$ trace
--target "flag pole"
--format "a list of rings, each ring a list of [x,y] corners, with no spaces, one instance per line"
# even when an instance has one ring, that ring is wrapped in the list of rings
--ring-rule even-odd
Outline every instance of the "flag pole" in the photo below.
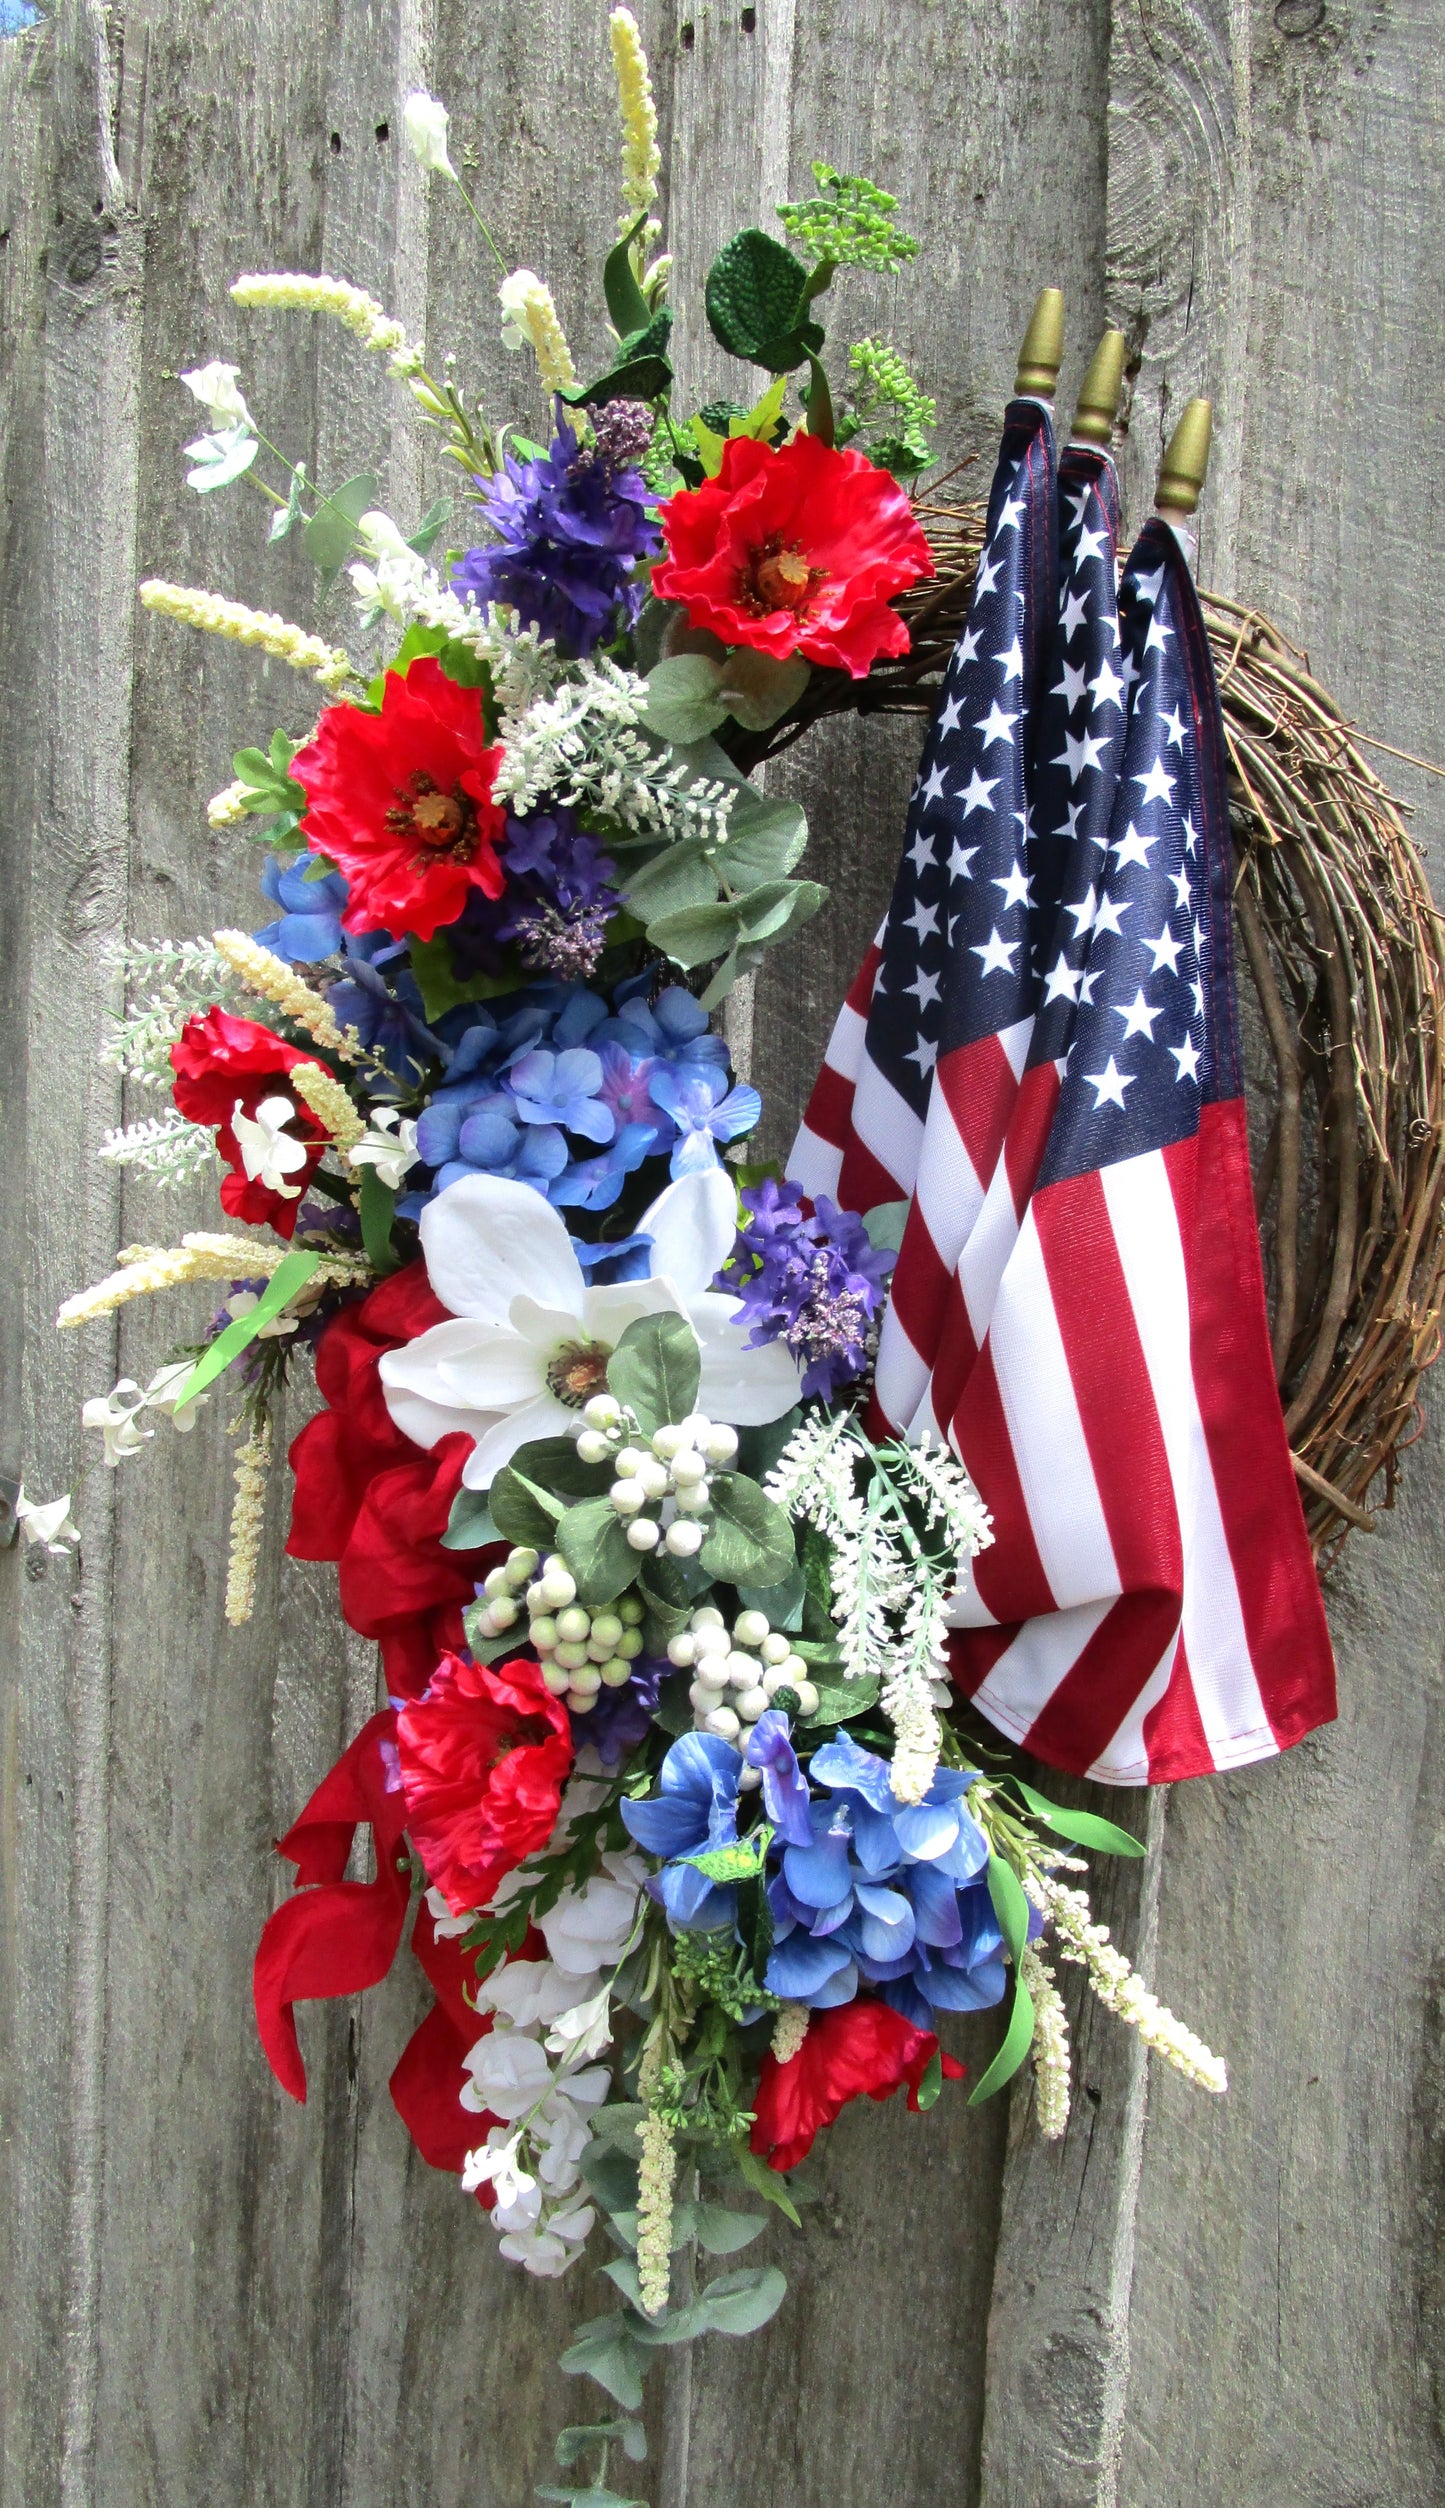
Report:
[[[1122,330],[1107,329],[1099,342],[1080,389],[1069,442],[1109,452],[1122,393],[1127,355],[1127,340]]]
[[[1064,323],[1064,296],[1059,288],[1047,288],[1039,293],[1020,349],[1015,384],[1015,397],[1028,397],[1052,404],[1063,351]]]
[[[1212,436],[1212,407],[1208,399],[1196,398],[1188,403],[1171,436],[1160,468],[1155,502],[1158,513],[1175,531],[1192,569],[1197,543],[1191,524],[1207,474]]]

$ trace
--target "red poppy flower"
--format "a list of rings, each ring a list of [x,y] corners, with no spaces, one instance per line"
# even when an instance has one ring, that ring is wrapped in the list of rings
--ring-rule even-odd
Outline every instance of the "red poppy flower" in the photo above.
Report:
[[[494,849],[506,823],[491,791],[502,748],[486,746],[481,691],[458,686],[432,657],[421,657],[405,673],[386,673],[381,713],[341,703],[324,709],[312,740],[297,753],[289,770],[309,796],[302,830],[311,849],[334,860],[351,884],[342,924],[356,934],[384,926],[397,940],[412,935],[426,941],[461,915],[472,886],[494,899],[503,893],[504,877]]]
[[[312,1058],[260,1025],[215,1006],[189,1019],[171,1051],[174,1101],[179,1111],[191,1121],[216,1128],[217,1148],[231,1170],[221,1183],[220,1200],[228,1215],[258,1225],[269,1223],[283,1238],[292,1236],[306,1185],[320,1162],[329,1136],[307,1106],[299,1103],[288,1127],[300,1140],[317,1145],[290,1180],[298,1190],[289,1196],[247,1176],[232,1122],[237,1106],[250,1118],[264,1099],[291,1094],[279,1085],[294,1065]]]
[[[909,2107],[916,2110],[918,2089],[939,2043],[933,2033],[919,2029],[883,2001],[861,1998],[847,2004],[813,2013],[801,2050],[784,2066],[765,2055],[756,2098],[750,2147],[778,2172],[793,2168],[806,2156],[818,2132],[834,2121],[844,2105],[861,2094],[882,2103],[907,2081]],[[946,2078],[961,2078],[965,2067],[945,2054],[941,2064]]]
[[[546,1690],[539,1663],[519,1658],[490,1668],[447,1653],[437,1668],[426,1696],[398,1711],[397,1738],[408,1829],[427,1871],[455,1913],[477,1906],[489,1899],[506,1873],[546,1843],[556,1823],[561,1794],[574,1754],[566,1708]]]
[[[343,1309],[326,1328],[317,1349],[316,1380],[327,1407],[302,1428],[289,1454],[295,1482],[288,1552],[299,1559],[338,1562],[341,1609],[349,1626],[381,1643],[387,1688],[395,1696],[420,1696],[445,1649],[462,1645],[460,1613],[482,1573],[502,1555],[499,1546],[458,1554],[440,1544],[473,1440],[458,1432],[424,1452],[396,1427],[385,1404],[378,1373],[380,1357],[449,1317],[431,1291],[420,1260],[380,1283],[365,1300]]]
[[[659,509],[669,555],[653,568],[652,585],[659,598],[684,603],[691,625],[710,629],[731,645],[748,645],[782,658],[798,650],[809,660],[863,677],[876,657],[908,652],[908,628],[889,604],[895,595],[934,570],[931,553],[904,491],[860,453],[827,446],[803,433],[776,451],[749,437],[726,442],[719,474],[696,489],[681,491]]]

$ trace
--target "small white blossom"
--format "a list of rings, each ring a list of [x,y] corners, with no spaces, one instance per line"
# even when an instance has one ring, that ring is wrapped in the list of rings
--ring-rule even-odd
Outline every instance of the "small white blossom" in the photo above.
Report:
[[[382,1183],[392,1190],[398,1189],[405,1175],[417,1162],[419,1154],[416,1147],[417,1125],[414,1119],[400,1117],[396,1108],[381,1108],[374,1112],[371,1125],[358,1141],[353,1143],[348,1154],[352,1165],[372,1165]]]
[[[72,1494],[68,1493],[54,1501],[38,1504],[28,1499],[22,1485],[15,1503],[15,1518],[26,1546],[39,1545],[54,1555],[63,1555],[66,1542],[77,1544],[81,1535],[71,1516]]]
[[[257,1328],[256,1339],[282,1338],[297,1331],[300,1319],[297,1315],[274,1315]],[[235,1291],[225,1302],[225,1310],[234,1321],[254,1311],[261,1302],[258,1294],[251,1290]]]
[[[87,1400],[82,1407],[82,1426],[100,1432],[104,1441],[103,1460],[107,1467],[116,1468],[125,1457],[138,1451],[155,1432],[140,1427],[136,1416],[144,1407],[145,1397],[138,1383],[128,1378],[120,1380],[108,1395]]]
[[[289,1097],[275,1096],[259,1102],[254,1118],[246,1116],[239,1098],[233,1109],[231,1122],[247,1177],[291,1200],[298,1197],[302,1187],[286,1183],[287,1176],[307,1167],[308,1148],[284,1128],[297,1111]]]
[[[551,1959],[559,1969],[577,1978],[617,1965],[631,1937],[645,1872],[637,1856],[624,1852],[603,1858],[604,1870],[590,1879],[583,1889],[566,1891],[553,1909],[538,1919]]]
[[[520,2164],[521,2135],[499,2126],[491,2129],[483,2146],[466,2154],[462,2175],[463,2190],[470,2193],[489,2182],[495,2189],[498,2206],[509,2207],[523,2195],[535,2190],[536,2181]]]
[[[459,180],[448,154],[449,113],[440,101],[423,90],[409,95],[403,107],[403,127],[406,140],[413,154],[425,171],[440,173],[453,182]]]
[[[154,1373],[145,1390],[143,1398],[144,1407],[168,1417],[178,1433],[188,1433],[195,1426],[199,1405],[209,1398],[204,1391],[182,1407],[177,1407],[177,1397],[186,1381],[194,1373],[194,1362],[189,1359],[166,1364]]]
[[[600,2055],[611,2042],[610,2009],[610,1988],[604,1984],[591,1998],[558,2015],[547,2034],[545,2044],[549,2051],[579,2061]]]
[[[550,2023],[577,2000],[576,1980],[563,1975],[551,1961],[514,1958],[492,1972],[477,1988],[477,2007],[504,2015],[514,2030],[531,2033]]]
[[[254,423],[238,384],[239,367],[213,359],[202,367],[182,373],[178,379],[208,411],[213,428],[218,430],[240,426],[252,428]]]

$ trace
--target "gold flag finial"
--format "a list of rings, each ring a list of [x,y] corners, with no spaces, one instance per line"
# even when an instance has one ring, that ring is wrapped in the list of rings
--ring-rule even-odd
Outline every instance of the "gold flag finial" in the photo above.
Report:
[[[1094,354],[1080,390],[1072,430],[1072,439],[1109,449],[1122,391],[1127,353],[1127,341],[1121,330],[1106,329]]]
[[[1019,354],[1015,394],[1052,400],[1062,359],[1064,326],[1064,301],[1062,290],[1047,287],[1038,296]]]
[[[1186,518],[1194,513],[1208,468],[1212,430],[1211,402],[1197,397],[1188,403],[1170,439],[1160,471],[1155,506],[1169,518]]]

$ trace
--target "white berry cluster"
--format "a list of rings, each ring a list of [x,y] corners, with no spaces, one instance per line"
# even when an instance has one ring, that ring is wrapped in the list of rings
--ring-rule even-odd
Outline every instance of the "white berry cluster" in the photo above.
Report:
[[[631,1676],[634,1660],[642,1651],[643,1602],[631,1595],[593,1612],[578,1601],[576,1581],[555,1553],[541,1559],[535,1549],[514,1547],[504,1564],[489,1572],[482,1587],[485,1600],[475,1625],[482,1636],[503,1635],[519,1621],[522,1597],[529,1617],[528,1640],[539,1656],[546,1686],[576,1713],[591,1710],[601,1687],[622,1687]]]
[[[599,1394],[586,1403],[576,1441],[579,1458],[590,1464],[610,1463],[615,1475],[609,1494],[612,1506],[625,1525],[628,1544],[642,1555],[660,1548],[679,1558],[695,1557],[707,1536],[703,1518],[712,1506],[709,1466],[724,1468],[734,1461],[739,1446],[735,1429],[695,1412],[679,1423],[662,1426],[648,1439],[634,1420],[610,1394]]]
[[[764,1613],[753,1608],[740,1611],[729,1633],[722,1612],[709,1605],[694,1611],[687,1628],[669,1641],[667,1652],[674,1665],[694,1672],[689,1694],[697,1728],[740,1745],[761,1715],[780,1700],[791,1712],[807,1717],[820,1703],[805,1660],[795,1652],[786,1633],[773,1631]],[[746,1791],[761,1783],[760,1771],[747,1768],[740,1782]]]

